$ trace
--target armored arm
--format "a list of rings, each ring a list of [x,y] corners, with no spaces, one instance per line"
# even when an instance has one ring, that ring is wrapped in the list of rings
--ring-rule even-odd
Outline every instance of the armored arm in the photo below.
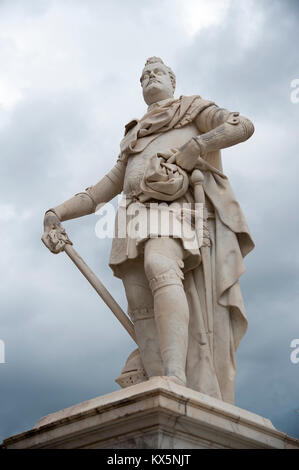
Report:
[[[106,174],[98,183],[77,194],[57,207],[48,210],[46,214],[51,212],[55,214],[61,222],[64,221],[94,213],[100,206],[108,202],[122,191],[126,165],[121,161],[119,160],[109,173]]]
[[[216,105],[211,105],[199,114],[195,120],[195,124],[201,134],[193,138],[189,141],[181,148],[176,157],[176,162],[183,168],[190,171],[194,168],[197,159],[199,155],[204,158],[207,153],[229,147],[245,141],[253,135],[254,127],[251,121],[237,112],[231,112]]]
[[[53,253],[57,253],[62,252],[66,243],[71,243],[64,229],[61,224],[61,222],[75,218],[81,217],[95,212],[97,208],[106,203],[122,191],[126,165],[120,159],[109,173],[104,176],[97,184],[86,189],[86,191],[77,194],[57,207],[50,209],[45,213],[44,222],[44,231],[42,240],[46,247]]]

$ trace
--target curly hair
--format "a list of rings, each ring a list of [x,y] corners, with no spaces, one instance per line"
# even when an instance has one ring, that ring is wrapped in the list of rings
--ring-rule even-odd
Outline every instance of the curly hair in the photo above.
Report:
[[[176,78],[174,73],[170,67],[165,64],[161,58],[154,56],[147,58],[144,68],[145,66],[152,64],[159,63],[163,64],[166,68],[169,74],[171,81],[173,89],[173,91],[175,90],[176,82]],[[142,78],[140,78],[140,82],[142,82]]]

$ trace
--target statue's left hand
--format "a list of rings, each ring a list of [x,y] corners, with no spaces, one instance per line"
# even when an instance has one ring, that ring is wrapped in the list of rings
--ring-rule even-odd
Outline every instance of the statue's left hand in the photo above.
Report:
[[[197,160],[199,156],[204,157],[206,153],[205,145],[203,141],[201,141],[200,137],[190,139],[187,143],[180,147],[176,153],[173,157],[175,161],[179,166],[187,171],[192,171],[196,164]]]

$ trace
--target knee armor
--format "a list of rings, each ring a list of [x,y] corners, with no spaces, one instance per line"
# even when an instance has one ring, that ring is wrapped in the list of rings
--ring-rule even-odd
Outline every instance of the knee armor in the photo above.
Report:
[[[151,254],[149,258],[145,263],[145,272],[149,282],[150,287],[153,293],[158,289],[165,286],[170,285],[176,285],[183,286],[182,281],[184,279],[184,275],[181,269],[184,265],[183,261],[179,259],[173,259],[160,253],[155,252]]]

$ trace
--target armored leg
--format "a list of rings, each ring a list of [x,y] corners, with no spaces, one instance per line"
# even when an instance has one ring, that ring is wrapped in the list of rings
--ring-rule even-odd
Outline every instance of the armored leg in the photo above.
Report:
[[[144,268],[154,299],[154,305],[155,319],[158,331],[161,354],[163,361],[164,375],[177,377],[182,383],[186,384],[186,376],[185,372],[188,341],[189,308],[186,296],[182,282],[183,276],[181,269],[185,263],[183,263],[184,251],[180,239],[164,238],[149,239],[145,244],[144,263]]]
[[[142,361],[148,377],[163,375],[163,367],[158,338],[158,334],[154,314],[154,305],[153,296],[147,279],[144,270],[143,258],[139,258],[127,262],[122,276],[122,280],[125,288],[128,305],[128,312],[130,317],[134,324],[137,341],[139,348]]]

